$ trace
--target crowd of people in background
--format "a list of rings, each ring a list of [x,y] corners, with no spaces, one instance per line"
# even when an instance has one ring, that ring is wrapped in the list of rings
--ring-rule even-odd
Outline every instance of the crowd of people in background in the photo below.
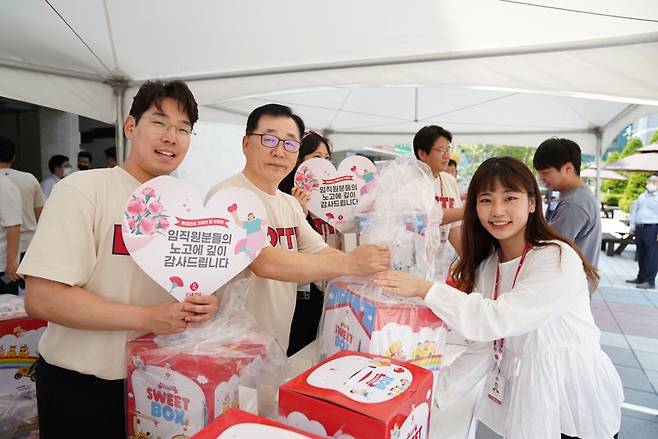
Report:
[[[19,294],[24,288],[24,279],[17,274],[18,267],[26,252],[35,233],[40,216],[46,200],[50,195],[55,185],[64,178],[74,172],[68,156],[57,154],[51,156],[48,161],[49,175],[39,182],[34,174],[16,169],[17,146],[12,140],[0,137],[0,294]],[[91,153],[85,150],[80,150],[77,156],[77,171],[85,171],[93,168],[93,158]],[[111,147],[104,150],[107,168],[116,166],[116,147]]]

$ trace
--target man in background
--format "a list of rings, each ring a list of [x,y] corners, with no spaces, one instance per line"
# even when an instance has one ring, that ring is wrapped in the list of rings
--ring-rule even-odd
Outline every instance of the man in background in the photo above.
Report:
[[[56,183],[63,178],[71,173],[72,169],[69,160],[69,158],[63,155],[54,155],[49,159],[48,166],[51,174],[41,182],[41,189],[45,199],[47,199]]]
[[[87,170],[91,168],[92,162],[92,155],[87,151],[82,150],[78,152],[77,161],[77,166],[79,171]]]
[[[534,155],[533,164],[543,182],[549,191],[560,191],[560,197],[554,209],[548,209],[546,213],[546,219],[549,225],[562,235],[571,240],[578,246],[593,266],[597,267],[599,258],[602,232],[599,206],[590,188],[584,184],[580,177],[581,159],[581,150],[578,144],[571,140],[563,138],[550,138],[540,144]]]

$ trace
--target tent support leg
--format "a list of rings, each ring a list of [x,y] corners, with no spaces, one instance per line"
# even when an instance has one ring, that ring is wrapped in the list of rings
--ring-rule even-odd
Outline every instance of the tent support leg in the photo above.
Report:
[[[123,108],[126,86],[121,84],[114,84],[113,89],[115,97],[116,114],[115,133],[117,162],[120,166],[124,163],[126,156],[124,137],[124,124],[123,126],[124,119]]]
[[[596,172],[595,193],[597,204],[601,202],[601,170],[602,148],[602,140],[603,134],[601,129],[597,129],[595,133],[596,137]]]

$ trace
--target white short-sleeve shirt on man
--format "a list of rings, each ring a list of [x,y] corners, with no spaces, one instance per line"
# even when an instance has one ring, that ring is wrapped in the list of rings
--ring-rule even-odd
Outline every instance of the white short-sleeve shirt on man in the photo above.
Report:
[[[133,261],[124,245],[121,232],[122,216],[131,194],[142,184],[120,167],[109,169],[98,169],[75,173],[60,181],[54,188],[44,209],[36,232],[26,255],[19,268],[19,274],[38,277],[80,287],[106,300],[118,303],[141,305],[151,305],[174,300],[169,294],[146,275]],[[109,380],[125,378],[127,341],[142,334],[133,331],[95,331],[74,329],[50,322],[39,343],[39,352],[48,363],[71,370]]]
[[[22,204],[22,216],[21,233],[20,252],[22,253],[26,251],[37,227],[37,219],[35,213],[35,209],[42,208],[44,204],[44,197],[38,181],[35,176],[29,173],[6,167],[3,171],[16,186],[20,192]]]
[[[7,261],[7,228],[11,226],[21,225],[22,219],[21,199],[19,191],[15,185],[6,175],[0,174],[0,272],[4,271]]]
[[[258,196],[265,206],[268,219],[268,236],[270,245],[292,251],[297,251],[310,254],[315,253],[327,247],[322,236],[315,231],[307,221],[299,203],[295,198],[278,190],[273,196],[261,190],[247,179],[241,172],[214,186],[209,192],[206,200],[219,190],[230,187],[239,187],[250,190]],[[297,284],[293,283],[276,281],[253,276],[247,302],[247,309],[256,318],[259,328],[277,339],[283,350],[287,350],[291,323],[295,308]]]

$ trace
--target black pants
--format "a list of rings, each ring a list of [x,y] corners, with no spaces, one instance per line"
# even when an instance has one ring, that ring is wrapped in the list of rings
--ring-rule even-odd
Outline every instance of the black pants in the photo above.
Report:
[[[19,277],[19,280],[15,282],[10,281],[6,282],[2,279],[5,273],[0,271],[0,294],[8,294],[19,295],[19,288],[25,288],[25,284],[23,279]],[[26,254],[21,252],[19,261],[21,261]]]
[[[291,356],[312,342],[316,339],[323,306],[323,292],[312,283],[310,284],[310,292],[298,291],[296,304],[291,326],[287,355]]]
[[[574,437],[565,435],[566,434],[561,434],[561,439],[579,439],[578,437]],[[618,438],[618,434],[615,434],[614,437],[614,439],[616,439]]]
[[[658,269],[658,244],[657,240],[658,234],[658,224],[653,224],[645,225],[637,224],[635,230],[637,251],[639,271],[637,276],[638,282],[647,282],[652,285],[655,285],[655,280]]]
[[[124,392],[125,380],[104,380],[91,375],[83,374],[49,364],[40,356],[37,366],[37,400],[39,420],[39,433],[41,439],[58,439],[70,437],[91,437],[99,439],[126,439],[126,430]]]

